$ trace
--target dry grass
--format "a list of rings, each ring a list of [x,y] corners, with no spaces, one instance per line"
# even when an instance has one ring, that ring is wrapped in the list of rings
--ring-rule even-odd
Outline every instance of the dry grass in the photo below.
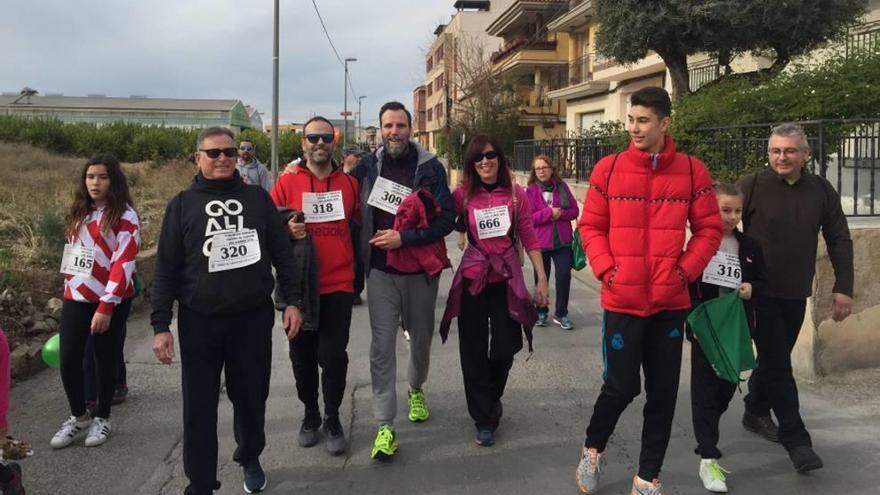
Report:
[[[58,271],[64,238],[63,218],[69,206],[85,160],[58,156],[30,146],[0,142],[0,252],[0,292],[7,288],[32,296],[34,305],[40,308],[48,297],[59,296],[62,279]],[[154,245],[157,240],[165,207],[170,198],[189,184],[195,172],[195,165],[180,161],[157,166],[151,163],[123,164],[141,221],[142,251]],[[4,315],[0,313],[0,324],[4,323]]]

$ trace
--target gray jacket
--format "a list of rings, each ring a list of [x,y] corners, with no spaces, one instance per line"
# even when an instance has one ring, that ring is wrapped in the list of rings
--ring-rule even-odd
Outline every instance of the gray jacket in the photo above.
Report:
[[[236,164],[236,167],[242,177],[243,181],[247,184],[258,185],[262,187],[269,193],[273,187],[271,176],[266,166],[259,161],[255,156],[252,162],[248,163],[244,163],[239,159]]]

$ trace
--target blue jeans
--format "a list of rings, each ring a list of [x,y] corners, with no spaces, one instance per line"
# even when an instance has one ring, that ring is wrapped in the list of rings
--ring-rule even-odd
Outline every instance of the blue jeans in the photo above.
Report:
[[[84,397],[87,402],[94,402],[97,400],[96,371],[96,367],[94,345],[94,336],[90,334],[87,338],[85,346],[85,352],[83,358],[84,388]],[[127,331],[127,325],[123,325],[120,340],[120,344],[117,351],[117,358],[116,387],[122,386],[127,384],[127,371],[124,356],[124,343]]]
[[[571,278],[572,254],[570,246],[566,245],[554,250],[542,251],[542,255],[545,274],[550,278],[551,258],[555,269],[556,296],[555,305],[555,316],[560,318],[568,315],[568,305],[570,292]],[[546,314],[550,311],[548,307],[538,307],[538,312],[542,314]],[[537,273],[534,273],[534,277],[537,284]]]

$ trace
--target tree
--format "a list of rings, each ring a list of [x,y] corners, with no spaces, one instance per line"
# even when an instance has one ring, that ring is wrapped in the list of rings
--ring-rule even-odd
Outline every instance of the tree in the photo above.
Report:
[[[705,51],[717,57],[722,65],[727,66],[737,53],[770,54],[774,60],[770,70],[779,72],[796,56],[801,55],[843,34],[867,9],[867,0],[782,0],[775,2],[764,0],[659,0],[649,3],[638,0],[597,0],[597,14],[601,26],[597,38],[598,51],[623,63],[635,63],[654,50],[663,60],[670,72],[674,93],[679,97],[690,92],[687,56]]]
[[[477,38],[462,34],[455,38],[455,55],[452,74],[446,86],[448,107],[446,124],[438,147],[441,154],[445,155],[453,166],[461,162],[462,140],[468,140],[478,133],[488,133],[496,137],[507,152],[511,152],[519,130],[520,106],[521,102],[516,91],[515,81],[494,71],[484,46]]]

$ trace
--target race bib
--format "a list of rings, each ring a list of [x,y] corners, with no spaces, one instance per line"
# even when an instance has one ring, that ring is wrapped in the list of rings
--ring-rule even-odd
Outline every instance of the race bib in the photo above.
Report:
[[[66,244],[63,250],[63,254],[60,272],[67,275],[75,275],[90,276],[94,264],[95,254],[95,249],[77,244]]]
[[[378,177],[370,194],[367,204],[380,209],[394,215],[399,207],[403,199],[412,193],[412,189],[384,178]]]
[[[741,283],[741,269],[739,259],[737,255],[719,251],[715,255],[709,262],[703,273],[702,282],[732,289],[738,289]]]
[[[345,219],[342,191],[332,191],[315,193],[309,192],[304,192],[302,198],[302,205],[306,223],[318,223],[342,220]]]
[[[490,208],[474,210],[474,214],[477,228],[477,234],[479,239],[487,239],[506,235],[510,229],[511,223],[508,207],[505,205]]]
[[[236,231],[214,235],[210,252],[208,269],[210,273],[237,269],[257,263],[261,257],[260,243],[255,229],[245,229]]]

